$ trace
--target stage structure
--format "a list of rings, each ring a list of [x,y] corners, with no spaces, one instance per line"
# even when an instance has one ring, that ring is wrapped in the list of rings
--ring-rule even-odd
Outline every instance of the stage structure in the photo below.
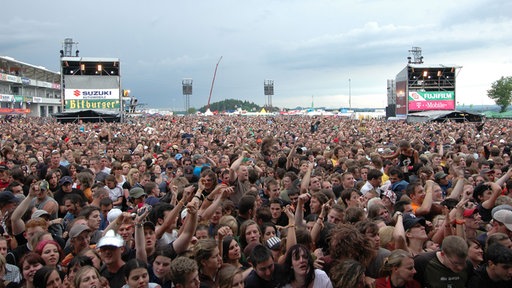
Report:
[[[193,80],[190,78],[186,78],[182,80],[182,82],[183,94],[185,98],[185,114],[187,115],[189,114],[190,104],[190,97],[192,94],[192,86]]]
[[[388,106],[387,111],[388,117],[405,117],[409,114],[422,111],[435,111],[439,110],[446,111],[454,111],[456,107],[456,76],[461,66],[451,65],[428,65],[423,63],[423,56],[421,56],[421,48],[414,47],[409,51],[414,57],[408,57],[408,63],[406,67],[397,74],[394,83],[388,80]]]
[[[265,102],[265,106],[271,108],[272,108],[272,98],[274,94],[274,81],[272,80],[264,80],[264,88]],[[270,108],[269,113],[271,110]]]
[[[100,112],[117,113],[121,115],[120,119],[123,119],[123,107],[120,72],[120,58],[80,57],[78,49],[73,56],[73,46],[78,44],[68,37],[64,42],[64,49],[60,51],[61,55],[60,60],[62,82],[62,110],[68,112],[74,112],[84,110],[92,110]]]

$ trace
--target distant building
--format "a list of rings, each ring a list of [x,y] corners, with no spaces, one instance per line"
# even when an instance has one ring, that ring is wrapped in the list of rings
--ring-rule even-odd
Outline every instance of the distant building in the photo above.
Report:
[[[19,115],[38,116],[45,117],[55,113],[61,112],[61,78],[60,73],[51,71],[43,67],[22,62],[6,56],[0,56],[0,115]]]

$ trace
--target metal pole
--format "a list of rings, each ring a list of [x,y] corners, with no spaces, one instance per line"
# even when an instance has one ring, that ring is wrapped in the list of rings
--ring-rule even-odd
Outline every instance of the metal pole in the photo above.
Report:
[[[212,83],[208,100],[207,106],[207,110],[209,110],[210,106],[210,102],[214,85],[215,80],[218,67],[219,64],[222,59],[222,56],[221,56],[218,61],[216,65],[212,81]]]
[[[350,78],[348,79],[349,85],[349,107],[351,110],[351,80]]]

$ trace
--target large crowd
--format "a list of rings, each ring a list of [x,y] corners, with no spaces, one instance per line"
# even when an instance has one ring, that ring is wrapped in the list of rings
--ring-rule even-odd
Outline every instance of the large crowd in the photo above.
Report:
[[[512,169],[510,156],[512,145],[512,120],[487,120],[477,123],[451,121],[416,123],[367,119],[359,120],[331,117],[281,116],[269,117],[219,116],[159,117],[126,118],[125,123],[58,123],[49,118],[13,118],[0,124],[0,206],[1,210],[0,265],[0,287],[114,287],[326,287],[494,287],[512,287]]]

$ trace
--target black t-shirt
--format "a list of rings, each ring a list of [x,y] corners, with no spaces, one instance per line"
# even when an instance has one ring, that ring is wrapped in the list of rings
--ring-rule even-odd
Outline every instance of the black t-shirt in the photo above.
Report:
[[[507,288],[512,287],[512,280],[506,281],[495,282],[490,279],[486,269],[489,266],[485,265],[481,267],[480,267],[476,270],[468,283],[467,287],[470,288],[491,287],[494,288]]]
[[[9,265],[10,264],[18,266],[20,264],[19,262],[22,257],[27,253],[31,251],[30,250],[27,245],[27,244],[23,245],[20,245],[6,255],[6,261]]]
[[[287,276],[283,267],[278,264],[274,264],[274,271],[273,276],[271,281],[267,281],[263,279],[258,276],[255,270],[250,273],[245,280],[245,288],[276,288],[284,286],[287,282]]]
[[[60,206],[64,205],[64,201],[63,199],[66,195],[75,194],[79,195],[82,199],[84,204],[85,203],[88,203],[88,200],[84,194],[83,191],[75,188],[74,189],[73,187],[71,192],[63,192],[61,186],[61,188],[57,190],[54,194],[53,198],[56,200],[59,205]],[[60,213],[60,208],[58,214],[60,218],[63,218],[64,217],[66,213]]]
[[[473,269],[470,263],[466,263],[466,267],[461,273],[456,273],[441,263],[436,255],[436,251],[420,254],[414,258],[416,274],[414,275],[414,279],[418,281],[424,287],[437,288],[451,287],[456,288],[461,287],[466,287],[470,274]]]
[[[120,288],[126,284],[125,279],[125,269],[126,265],[124,265],[118,269],[118,271],[114,273],[109,272],[106,266],[107,265],[103,265],[100,270],[100,275],[106,278],[109,282],[111,288]]]

